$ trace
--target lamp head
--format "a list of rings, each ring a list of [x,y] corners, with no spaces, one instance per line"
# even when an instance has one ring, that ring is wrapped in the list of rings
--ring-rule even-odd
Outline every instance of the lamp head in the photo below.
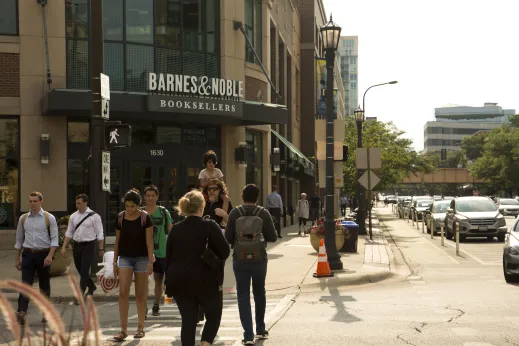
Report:
[[[364,122],[365,118],[364,114],[364,110],[361,109],[359,105],[358,107],[354,112],[356,122]]]
[[[322,36],[323,44],[324,49],[331,49],[335,51],[338,49],[342,28],[335,24],[332,19],[332,15],[330,15],[330,21],[323,27],[320,30]]]

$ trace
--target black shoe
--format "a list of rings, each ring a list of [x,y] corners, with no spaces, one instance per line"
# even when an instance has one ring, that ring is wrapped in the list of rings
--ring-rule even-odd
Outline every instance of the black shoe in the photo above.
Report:
[[[279,235],[278,233],[278,237],[279,239],[283,238],[280,233]]]
[[[268,339],[269,338],[269,334],[268,331],[265,331],[261,333],[256,333],[256,338],[262,340]]]
[[[245,345],[255,345],[255,341],[253,340],[242,340],[242,344]]]
[[[94,285],[92,289],[90,288],[88,288],[86,295],[86,296],[90,295],[94,295],[95,290],[96,292],[97,287],[95,286]]]
[[[18,322],[21,326],[24,326],[25,324],[25,320],[26,312],[22,311],[18,311],[16,315]]]
[[[42,316],[42,321],[41,319],[42,324],[46,324],[47,322],[47,320],[43,314]]]
[[[160,316],[160,308],[159,304],[154,304],[152,308],[152,315],[155,316]]]

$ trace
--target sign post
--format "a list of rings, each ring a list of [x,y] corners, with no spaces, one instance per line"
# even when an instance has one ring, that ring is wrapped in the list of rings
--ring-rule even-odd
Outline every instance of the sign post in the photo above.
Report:
[[[356,161],[357,169],[366,169],[365,173],[361,177],[359,181],[368,191],[368,195],[369,231],[370,239],[372,240],[372,189],[374,187],[380,182],[380,178],[373,172],[370,170],[381,168],[381,150],[378,148],[357,148],[356,151]]]
[[[110,169],[111,165],[110,160],[111,156],[109,151],[103,151],[102,154],[102,174],[101,185],[102,191],[111,192],[110,189]]]

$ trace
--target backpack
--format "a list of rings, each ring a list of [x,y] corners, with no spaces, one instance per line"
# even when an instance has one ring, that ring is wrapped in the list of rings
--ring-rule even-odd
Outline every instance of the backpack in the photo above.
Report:
[[[122,230],[122,225],[125,213],[125,211],[123,211],[119,213],[117,218],[118,222],[117,224],[119,228],[119,230]],[[141,215],[141,225],[143,228],[146,224],[146,222],[148,214],[146,211],[142,210]]]
[[[164,227],[164,231],[167,236],[168,233],[168,228],[169,222],[166,211],[166,208],[162,206],[157,206],[159,209],[162,216],[165,221]],[[142,209],[144,212],[146,209],[145,205]]]
[[[44,219],[47,230],[49,236],[49,240],[51,238],[50,227],[50,219],[49,215],[50,215],[48,212],[44,211]],[[24,225],[26,221],[28,216],[29,216],[30,212],[29,212],[22,215],[19,222],[21,223],[22,230],[25,237],[25,232]]]
[[[252,211],[252,215],[248,215],[247,211],[242,205],[236,208],[240,216],[235,222],[236,228],[236,239],[234,247],[235,260],[247,262],[254,261],[260,261],[265,259],[266,249],[265,239],[262,232],[263,226],[263,220],[259,217],[259,213],[262,211],[263,207],[256,206]]]

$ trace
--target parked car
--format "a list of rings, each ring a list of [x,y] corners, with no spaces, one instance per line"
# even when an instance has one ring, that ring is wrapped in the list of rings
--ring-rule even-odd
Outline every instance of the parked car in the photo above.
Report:
[[[510,229],[507,235],[503,251],[503,271],[506,282],[517,282],[519,279],[519,218]]]
[[[450,201],[440,200],[432,202],[433,203],[426,212],[426,221],[427,231],[429,234],[432,229],[436,233],[441,232],[441,224],[445,222],[446,212],[450,205]]]
[[[388,204],[396,204],[397,202],[398,197],[393,195],[389,195],[385,197],[385,202],[386,200]]]
[[[454,199],[456,197],[450,196],[445,196],[444,195],[443,200],[449,200],[449,201]]]
[[[413,198],[412,196],[412,201],[411,205],[409,218],[417,220],[416,218],[417,216],[416,210],[415,210],[417,202],[420,201],[428,201],[432,203],[433,202],[433,198],[429,196],[414,196]],[[425,207],[424,211],[426,209]]]
[[[457,230],[459,230],[460,236],[460,242],[465,240],[468,237],[486,237],[491,241],[495,236],[500,242],[504,241],[507,233],[506,222],[503,215],[500,214],[495,203],[490,198],[478,196],[479,197],[459,197],[452,200],[446,215],[446,235],[448,239],[453,239]]]
[[[438,200],[442,200],[443,199],[442,196],[438,195],[434,195],[433,198],[435,201]]]
[[[501,198],[503,199],[498,199],[497,204],[497,206],[499,210],[499,212],[505,216],[509,215],[517,217],[519,214],[519,201],[518,201],[514,199],[509,199]]]
[[[411,209],[413,214],[413,218],[416,220],[421,221],[423,216],[428,208],[431,206],[434,201],[431,197],[430,199],[416,199],[413,203]]]

